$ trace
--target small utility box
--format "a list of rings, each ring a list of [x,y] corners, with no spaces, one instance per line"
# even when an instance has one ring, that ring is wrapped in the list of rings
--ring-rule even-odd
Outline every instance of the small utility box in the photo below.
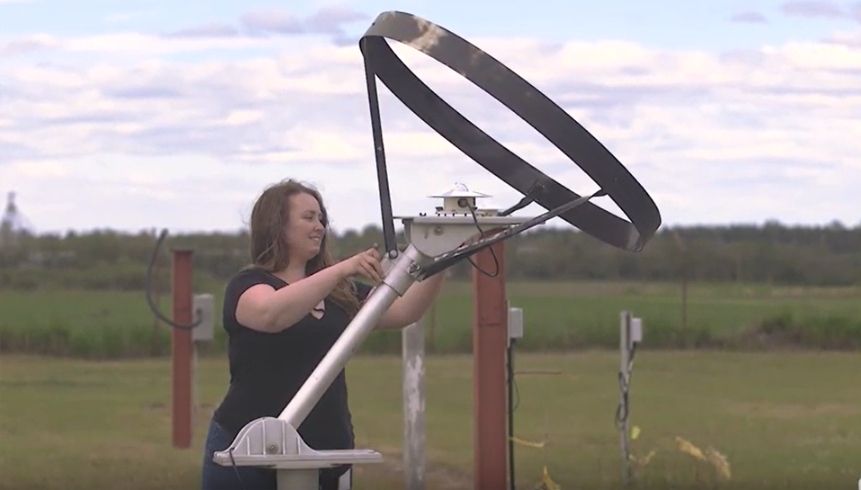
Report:
[[[510,307],[508,314],[508,321],[509,343],[513,339],[522,339],[524,331],[523,322],[523,312],[522,308]]]
[[[195,294],[193,298],[193,321],[197,321],[198,315],[202,322],[191,330],[193,342],[210,342],[214,340],[214,298],[212,294]]]
[[[643,340],[643,324],[642,319],[637,317],[631,318],[630,333],[630,339],[632,344],[640,344]]]

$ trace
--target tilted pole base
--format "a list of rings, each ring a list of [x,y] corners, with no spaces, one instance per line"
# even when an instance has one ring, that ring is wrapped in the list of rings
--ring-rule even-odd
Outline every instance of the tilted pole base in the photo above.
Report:
[[[250,466],[277,470],[278,490],[314,490],[318,488],[319,470],[344,465],[370,464],[382,462],[382,454],[372,450],[314,450],[304,442],[296,429],[288,423],[273,417],[263,417],[250,422],[239,433],[229,449],[215,453],[213,461],[223,466]]]
[[[402,217],[409,246],[392,262],[385,264],[386,272],[384,280],[369,296],[360,310],[314,371],[278,417],[263,417],[248,423],[238,434],[228,449],[215,453],[213,460],[221,466],[249,466],[275,469],[278,473],[278,490],[305,490],[318,488],[319,470],[338,466],[377,463],[382,461],[382,454],[371,450],[315,450],[306,445],[297,431],[307,416],[368,335],[374,330],[389,307],[417,281],[423,267],[431,263],[438,257],[457,249],[466,241],[479,234],[479,226],[483,225],[493,229],[503,228],[529,220],[523,217],[438,215],[434,216]]]

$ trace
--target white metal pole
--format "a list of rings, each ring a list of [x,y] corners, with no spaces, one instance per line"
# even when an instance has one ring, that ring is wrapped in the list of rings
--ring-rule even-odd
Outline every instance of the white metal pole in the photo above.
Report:
[[[405,490],[425,490],[425,445],[426,441],[425,424],[425,335],[423,319],[403,329],[402,336],[403,384],[404,436],[404,456]]]
[[[415,280],[408,269],[413,268],[417,261],[424,261],[424,255],[411,243],[388,272],[383,282],[369,296],[362,307],[341,335],[281,413],[279,419],[295,427],[300,427],[308,415],[369,334],[375,329],[378,321],[399,296],[402,296]]]

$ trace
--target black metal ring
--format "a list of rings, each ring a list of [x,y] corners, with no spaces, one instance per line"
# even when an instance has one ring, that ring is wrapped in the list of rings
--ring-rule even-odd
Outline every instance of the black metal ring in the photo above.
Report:
[[[491,56],[455,34],[431,22],[408,13],[393,11],[380,14],[359,41],[367,70],[371,70],[399,100],[428,125],[473,160],[518,191],[533,198],[536,203],[549,210],[581,197],[535,168],[482,131],[444,101],[425,84],[404,64],[387,43],[386,38],[408,45],[447,66],[495,98],[523,119],[564,153],[603,189],[631,221],[627,221],[589,202],[560,215],[563,220],[607,244],[638,253],[651,238],[662,222],[658,208],[647,192],[610,151],[567,113],[533,86]]]

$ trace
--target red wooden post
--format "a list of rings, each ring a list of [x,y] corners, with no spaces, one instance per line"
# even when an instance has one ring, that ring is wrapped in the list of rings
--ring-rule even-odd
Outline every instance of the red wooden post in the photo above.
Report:
[[[474,255],[474,261],[477,267],[473,269],[474,319],[473,336],[474,374],[474,490],[506,490],[507,464],[507,408],[506,357],[508,338],[507,318],[508,306],[505,288],[504,242],[500,241]],[[499,271],[494,277],[486,275]]]
[[[173,446],[179,448],[190,448],[192,440],[192,405],[191,401],[192,385],[192,335],[191,330],[172,328],[172,434]],[[193,317],[192,250],[173,250],[172,277],[172,296],[173,322],[180,325],[192,323]]]

